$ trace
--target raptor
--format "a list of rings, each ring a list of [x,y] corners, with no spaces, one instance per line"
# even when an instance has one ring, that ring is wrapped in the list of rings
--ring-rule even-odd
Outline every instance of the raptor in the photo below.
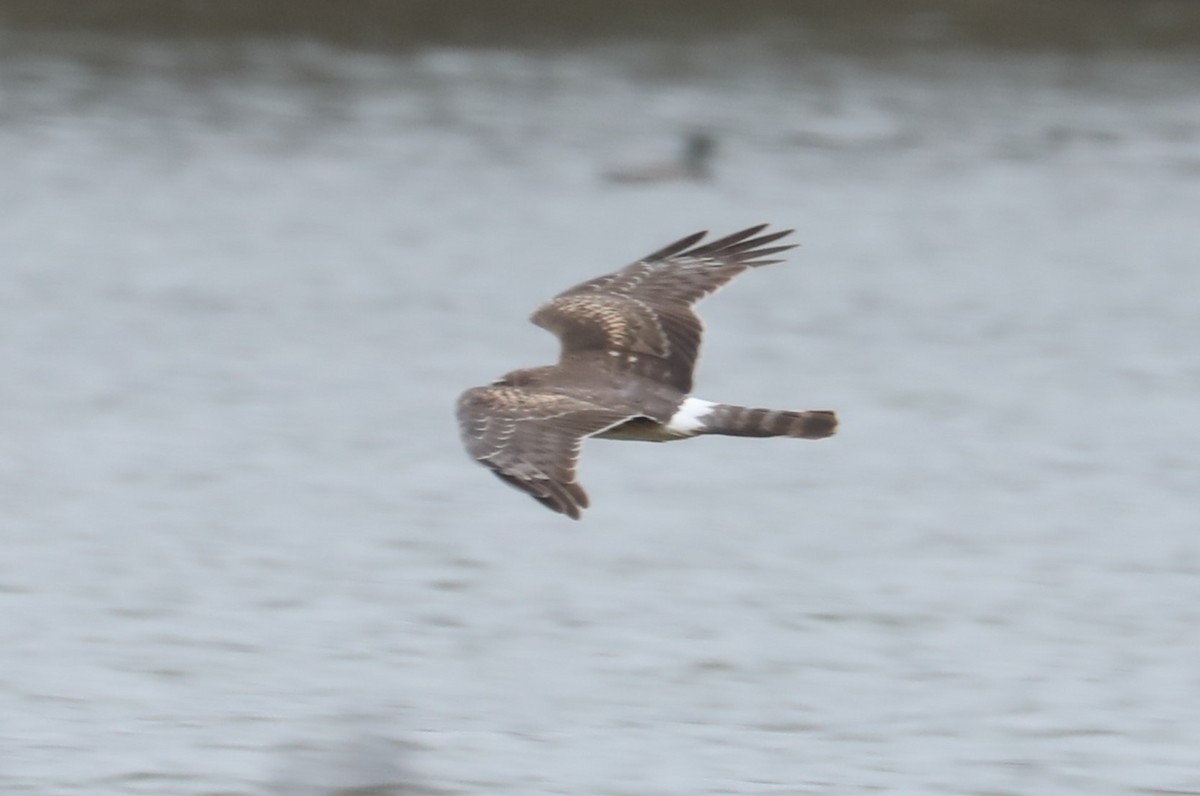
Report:
[[[585,438],[665,442],[712,434],[747,437],[826,438],[837,431],[837,414],[827,410],[794,411],[751,408],[708,401],[690,395],[704,325],[693,307],[746,269],[782,262],[771,257],[794,247],[774,244],[793,230],[764,233],[765,223],[704,244],[705,231],[692,234],[622,269],[572,287],[539,307],[531,317],[532,322],[556,334],[562,345],[557,364],[512,371],[487,386],[468,389],[457,401],[457,417],[468,454],[503,480],[555,511],[577,520],[590,501],[577,479],[577,464]]]

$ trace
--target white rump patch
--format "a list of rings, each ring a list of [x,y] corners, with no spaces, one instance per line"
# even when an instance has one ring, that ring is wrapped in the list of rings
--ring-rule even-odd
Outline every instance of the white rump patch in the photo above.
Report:
[[[718,404],[693,397],[688,397],[667,422],[666,427],[670,431],[682,434],[693,434],[704,428],[703,418],[709,415]]]

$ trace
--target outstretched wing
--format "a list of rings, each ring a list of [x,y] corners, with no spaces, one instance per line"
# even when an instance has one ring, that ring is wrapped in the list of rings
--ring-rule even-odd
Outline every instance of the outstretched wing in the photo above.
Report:
[[[465,391],[457,403],[457,415],[463,441],[469,453],[504,481],[531,494],[534,498],[551,509],[578,520],[589,503],[586,493],[576,480],[576,467],[584,439],[621,423],[636,415],[603,407],[584,400],[562,394],[533,392],[511,387],[481,387]]]
[[[656,377],[685,393],[690,391],[703,328],[692,306],[724,285],[747,268],[781,262],[767,257],[794,247],[768,245],[793,232],[790,230],[761,235],[765,223],[699,246],[705,232],[692,234],[618,271],[574,286],[540,307],[530,320],[555,334],[561,339],[563,360],[579,352],[614,351],[643,359],[639,371]],[[649,367],[644,358],[654,358],[656,367]]]

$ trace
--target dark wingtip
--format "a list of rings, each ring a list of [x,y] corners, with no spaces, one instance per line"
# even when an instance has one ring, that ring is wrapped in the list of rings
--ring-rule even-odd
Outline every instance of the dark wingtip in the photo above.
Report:
[[[720,250],[725,250],[746,245],[750,239],[766,228],[767,224],[761,224],[734,233],[708,243],[696,250],[702,252],[714,252]]]
[[[754,248],[752,252],[755,256],[755,258],[768,256],[790,250],[796,248],[796,244],[790,244],[786,245],[763,248]]]
[[[558,502],[553,505],[547,504],[554,510],[576,521],[580,520],[582,516],[582,508],[586,507],[573,502],[567,501]]]
[[[553,511],[563,514],[575,520],[581,519],[581,509],[588,507],[588,499],[585,491],[577,484],[558,484],[551,481],[542,482],[526,479],[521,479],[497,469],[491,469],[494,475],[507,484],[528,494],[539,503]]]
[[[707,230],[702,230],[680,239],[642,258],[643,262],[652,262],[666,259],[682,252],[693,246],[709,234]]]
[[[787,229],[762,235],[758,234],[767,228],[768,224],[758,224],[682,253],[686,256],[699,257],[735,257],[744,265],[752,266],[769,264],[757,259],[794,248],[796,244],[788,244],[772,247],[768,245],[793,233],[794,229]]]
[[[707,230],[694,233],[678,240],[642,258],[642,262],[654,262],[664,260],[678,255],[691,256],[746,255],[748,260],[777,253],[795,248],[796,244],[767,248],[762,248],[795,232],[792,228],[760,235],[770,224],[762,223],[744,229],[713,241],[698,245],[708,234]],[[767,262],[746,262],[747,265],[761,265]]]
[[[539,498],[546,505],[554,510],[567,516],[574,520],[581,519],[583,509],[588,507],[589,503],[586,493],[577,483],[561,483],[549,481],[542,485],[548,494],[543,498]]]

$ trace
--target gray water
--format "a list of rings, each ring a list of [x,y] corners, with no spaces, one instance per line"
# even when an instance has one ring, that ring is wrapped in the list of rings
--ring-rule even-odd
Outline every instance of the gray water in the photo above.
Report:
[[[6,794],[518,793],[523,794],[1139,794],[1200,792],[1200,264],[1200,60],[1186,53],[923,50],[859,54],[730,36],[676,47],[617,41],[559,49],[429,47],[375,54],[312,42],[121,42],[109,61],[58,49],[9,51],[0,69],[0,791]],[[787,264],[746,274],[702,308],[709,329],[696,392],[705,398],[764,406],[839,409],[843,431],[830,441],[707,439],[667,446],[591,441],[580,466],[594,506],[576,525],[501,484],[463,454],[451,414],[459,390],[555,357],[557,341],[524,320],[541,300],[700,228],[722,233],[763,221],[798,230]],[[720,144],[714,181],[622,187],[599,178],[606,169],[668,157],[690,129],[708,129]]]

